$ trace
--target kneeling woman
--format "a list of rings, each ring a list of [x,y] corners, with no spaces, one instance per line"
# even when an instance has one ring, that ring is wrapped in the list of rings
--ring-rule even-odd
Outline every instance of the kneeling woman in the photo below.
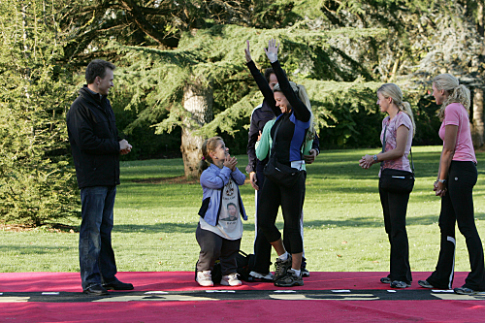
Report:
[[[383,185],[383,170],[390,169],[402,171],[404,175],[399,177],[407,177],[402,181],[411,181],[411,190],[414,182],[408,157],[410,151],[415,130],[415,125],[411,108],[408,102],[403,102],[402,92],[396,84],[390,83],[381,86],[377,92],[378,99],[377,103],[381,111],[389,114],[382,122],[381,142],[383,142],[383,151],[376,155],[365,155],[360,161],[360,166],[366,169],[376,163],[381,162],[381,168],[379,186],[379,193],[384,216],[385,229],[391,246],[390,257],[390,273],[387,277],[381,278],[381,282],[388,284],[393,288],[403,288],[410,287],[412,279],[409,261],[409,248],[406,227],[406,214],[410,191],[401,192],[396,188],[389,188]]]
[[[248,66],[266,100],[272,108],[277,118],[270,130],[273,147],[270,158],[288,167],[299,170],[296,182],[291,187],[285,186],[266,175],[266,179],[261,190],[260,202],[257,210],[260,226],[267,239],[274,248],[278,255],[275,265],[275,285],[286,287],[298,285],[303,285],[301,270],[303,243],[300,228],[300,220],[305,193],[305,176],[303,156],[301,148],[308,137],[312,141],[315,133],[311,130],[312,118],[308,96],[304,87],[289,82],[278,61],[277,55],[278,49],[274,40],[270,40],[268,48],[265,50],[278,80],[273,93],[253,63],[249,51],[249,43],[246,52],[246,58]],[[284,231],[285,245],[291,246],[291,255],[286,251],[281,238],[281,234],[275,225],[278,209],[281,204],[284,221]]]

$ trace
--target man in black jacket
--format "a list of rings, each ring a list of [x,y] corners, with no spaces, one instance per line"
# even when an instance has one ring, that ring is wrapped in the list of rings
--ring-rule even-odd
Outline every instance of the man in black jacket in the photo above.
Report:
[[[115,67],[112,63],[97,59],[88,64],[85,75],[87,83],[79,92],[79,97],[75,100],[67,114],[67,121],[68,133],[75,165],[78,184],[81,191],[82,213],[82,221],[80,230],[79,247],[80,266],[82,285],[84,293],[95,295],[108,295],[107,290],[133,290],[133,285],[119,281],[115,276],[117,272],[111,241],[111,233],[113,226],[113,210],[116,192],[116,187],[119,183],[119,155],[129,153],[132,147],[127,141],[119,138],[113,110],[107,97],[109,90],[113,85],[113,72]]]

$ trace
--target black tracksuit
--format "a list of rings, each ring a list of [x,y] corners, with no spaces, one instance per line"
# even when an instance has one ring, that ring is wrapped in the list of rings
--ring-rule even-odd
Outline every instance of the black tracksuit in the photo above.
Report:
[[[277,210],[281,204],[285,223],[285,245],[293,253],[302,252],[302,239],[300,231],[300,219],[304,196],[304,176],[293,188],[289,189],[278,186],[268,180],[264,180],[264,176],[257,176],[259,188],[257,207],[257,216],[258,232],[255,243],[256,262],[254,270],[263,274],[269,272],[269,260],[271,249],[268,241],[274,241],[279,239],[281,235],[275,225]],[[306,122],[310,119],[310,113],[292,90],[278,62],[274,62],[273,66],[282,90],[293,108],[293,113],[298,120]],[[289,165],[289,147],[294,128],[294,123],[289,120],[289,115],[281,117],[278,122],[285,122],[280,126],[276,155],[279,162]],[[252,62],[248,62],[248,66],[252,74],[265,98],[265,102],[277,117],[281,113],[280,109],[276,107],[273,94],[267,82]],[[254,170],[254,163],[251,158],[255,144],[250,141],[256,141],[260,129],[252,128],[249,133],[248,152],[249,160],[248,171]],[[285,140],[288,135],[290,141]],[[263,163],[261,170],[265,167]],[[275,136],[272,130],[272,137]],[[253,123],[261,124],[257,121]]]

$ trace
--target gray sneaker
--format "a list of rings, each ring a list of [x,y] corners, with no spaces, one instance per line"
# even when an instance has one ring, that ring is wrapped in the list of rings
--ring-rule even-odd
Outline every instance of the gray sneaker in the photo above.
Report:
[[[275,282],[281,278],[286,276],[287,274],[288,269],[290,269],[292,264],[292,258],[289,254],[287,260],[284,261],[277,258],[275,262],[275,269],[274,280]]]
[[[283,287],[302,286],[304,285],[301,272],[300,271],[300,275],[297,276],[296,272],[294,270],[290,269],[287,272],[286,276],[280,278],[279,280],[275,280],[275,286]]]
[[[421,287],[425,288],[429,288],[430,289],[435,288],[434,286],[430,284],[427,280],[419,280],[418,283]]]
[[[395,280],[391,282],[390,287],[393,288],[407,288],[411,286],[412,285],[402,281]]]
[[[454,292],[457,294],[462,295],[473,295],[484,296],[485,294],[485,292],[483,291],[479,291],[473,290],[469,288],[465,287],[457,287],[459,288],[454,288]]]

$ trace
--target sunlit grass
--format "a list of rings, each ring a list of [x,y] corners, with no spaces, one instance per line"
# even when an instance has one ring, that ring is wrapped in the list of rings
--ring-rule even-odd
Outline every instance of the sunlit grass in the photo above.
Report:
[[[347,150],[323,151],[314,164],[308,166],[307,190],[304,209],[305,229],[305,249],[309,269],[313,271],[387,271],[389,267],[389,244],[383,227],[382,212],[377,191],[377,167],[362,171],[357,162],[364,153],[376,153],[379,149],[367,150]],[[162,178],[183,176],[182,159],[122,162],[121,177],[115,208],[115,227],[113,233],[113,243],[119,271],[160,271],[193,270],[200,248],[194,238],[198,219],[197,213],[201,203],[202,190],[199,184],[167,184]],[[410,260],[413,271],[431,271],[435,268],[439,247],[439,229],[437,223],[441,201],[432,193],[432,185],[436,177],[441,147],[413,147],[417,181],[408,206],[407,226],[410,244]],[[0,232],[0,271],[7,272],[48,271],[78,271],[78,233],[53,233],[41,229],[28,232]],[[479,165],[479,179],[474,191],[476,222],[481,237],[485,239],[485,188],[483,180],[485,153],[478,153]],[[245,223],[242,250],[251,252],[254,236],[254,191],[250,185],[243,185],[240,191],[250,219]],[[469,271],[469,261],[463,236],[457,235],[456,271]],[[246,156],[238,156],[240,169],[244,169],[247,162]],[[282,219],[279,215],[277,225],[282,229]]]

